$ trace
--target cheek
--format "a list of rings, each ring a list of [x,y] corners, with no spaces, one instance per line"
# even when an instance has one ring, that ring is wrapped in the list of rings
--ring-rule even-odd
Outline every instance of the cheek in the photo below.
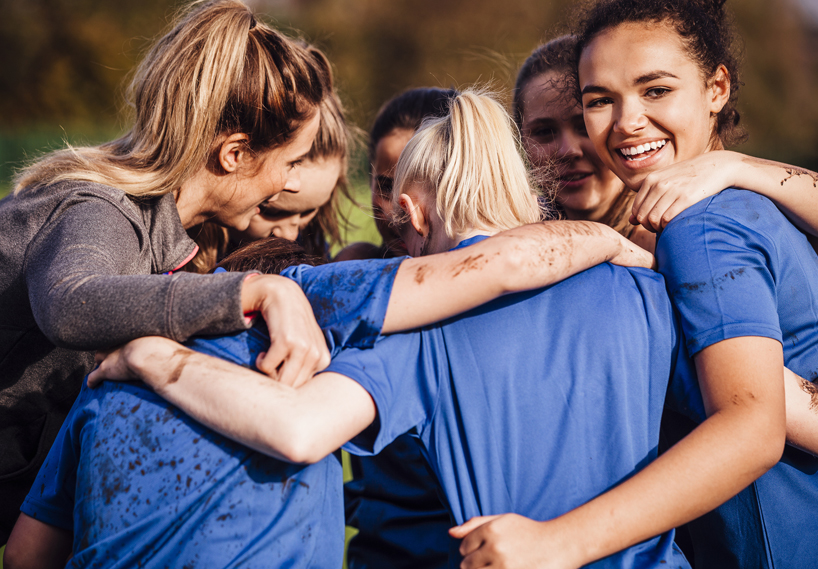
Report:
[[[251,220],[249,225],[245,233],[249,237],[256,239],[266,238],[270,235],[274,226],[274,222],[268,220],[260,215],[254,215]]]

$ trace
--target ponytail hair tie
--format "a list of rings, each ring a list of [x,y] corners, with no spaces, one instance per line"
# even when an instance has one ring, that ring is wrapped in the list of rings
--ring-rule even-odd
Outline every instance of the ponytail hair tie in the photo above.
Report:
[[[253,30],[256,27],[257,23],[257,22],[254,16],[252,15],[251,14],[251,19],[249,27],[249,30]]]

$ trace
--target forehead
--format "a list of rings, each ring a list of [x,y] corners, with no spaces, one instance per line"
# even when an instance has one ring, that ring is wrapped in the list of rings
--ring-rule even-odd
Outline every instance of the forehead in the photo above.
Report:
[[[375,176],[388,175],[394,175],[394,170],[403,149],[414,134],[414,130],[398,128],[392,130],[377,143],[375,150],[374,162],[373,167]]]
[[[628,22],[605,30],[595,37],[583,50],[579,62],[579,74],[580,90],[590,84],[607,87],[621,84],[632,85],[640,78],[659,71],[671,73],[681,78],[689,79],[691,75],[701,76],[698,67],[688,54],[682,39],[671,24],[663,22]]]
[[[549,71],[535,77],[526,84],[521,98],[523,103],[523,127],[537,119],[547,119],[564,120],[582,112],[574,99],[573,94],[562,88],[564,85],[563,80],[564,74],[557,71]]]
[[[329,200],[341,174],[342,162],[340,157],[330,157],[313,160],[307,160],[300,167],[300,191],[296,192],[285,191],[280,193],[274,203],[277,208],[295,213],[300,213],[320,207]]]

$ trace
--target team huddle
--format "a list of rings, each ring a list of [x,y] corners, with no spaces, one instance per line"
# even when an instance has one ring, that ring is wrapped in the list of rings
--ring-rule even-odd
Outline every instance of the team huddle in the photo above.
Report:
[[[573,25],[575,32],[537,47],[519,70],[510,112],[490,93],[476,89],[413,88],[384,103],[371,128],[368,148],[374,218],[383,244],[354,243],[330,259],[330,247],[340,243],[338,198],[347,193],[346,171],[353,139],[324,53],[265,25],[239,0],[193,2],[141,62],[129,90],[135,125],[123,137],[102,145],[50,152],[17,174],[15,192],[0,202],[1,404],[0,540],[6,544],[3,567],[342,567],[346,524],[357,529],[346,554],[349,569],[395,567],[803,568],[815,566],[818,529],[818,286],[816,172],[724,150],[744,138],[736,108],[740,80],[724,0],[596,0]],[[350,453],[353,480],[344,484],[340,448]]]

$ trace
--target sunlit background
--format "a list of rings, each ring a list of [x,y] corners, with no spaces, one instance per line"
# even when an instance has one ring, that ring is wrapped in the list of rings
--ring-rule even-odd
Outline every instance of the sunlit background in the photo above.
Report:
[[[352,122],[366,130],[379,106],[398,91],[416,86],[460,87],[486,81],[507,95],[519,65],[536,45],[568,30],[573,1],[558,0],[250,0],[251,4],[278,28],[319,45],[335,65],[338,86]],[[0,0],[0,195],[8,191],[13,169],[42,151],[60,146],[63,141],[94,143],[118,136],[127,126],[122,120],[123,88],[128,74],[152,40],[165,29],[180,3],[167,0]],[[751,138],[739,149],[754,155],[783,160],[815,169],[818,163],[818,0],[728,0],[744,42],[743,88],[739,107]],[[359,157],[353,178],[362,202],[366,202],[364,160]],[[358,229],[350,238],[375,237],[365,213],[355,213]]]

